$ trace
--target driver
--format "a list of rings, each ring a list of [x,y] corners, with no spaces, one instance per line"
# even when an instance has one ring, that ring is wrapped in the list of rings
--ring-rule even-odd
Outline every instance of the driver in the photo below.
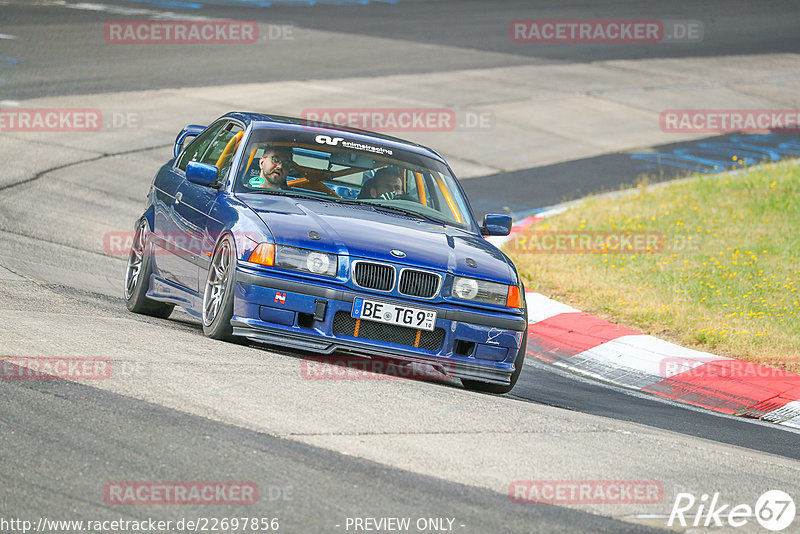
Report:
[[[380,198],[386,200],[390,200],[396,196],[403,194],[402,169],[394,166],[387,166],[376,171],[373,177],[364,183],[357,199],[375,199]]]
[[[293,154],[291,147],[279,146],[273,146],[267,145],[259,161],[260,172],[258,181],[251,180],[250,184],[260,188],[277,189],[283,189],[287,188],[286,179],[293,164],[292,158]]]

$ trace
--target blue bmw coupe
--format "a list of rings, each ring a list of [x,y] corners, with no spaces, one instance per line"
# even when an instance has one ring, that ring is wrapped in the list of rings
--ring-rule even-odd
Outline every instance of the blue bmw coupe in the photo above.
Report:
[[[384,135],[280,116],[232,112],[207,126],[188,125],[176,138],[173,158],[158,170],[149,192],[146,210],[138,220],[126,270],[125,298],[130,311],[167,318],[176,304],[200,320],[205,334],[216,339],[245,339],[325,354],[341,351],[361,356],[430,365],[447,375],[459,378],[466,388],[493,393],[510,392],[520,375],[525,355],[527,316],[523,284],[511,260],[483,237],[509,234],[512,220],[506,215],[486,215],[479,225],[460,186],[444,159],[429,148]]]

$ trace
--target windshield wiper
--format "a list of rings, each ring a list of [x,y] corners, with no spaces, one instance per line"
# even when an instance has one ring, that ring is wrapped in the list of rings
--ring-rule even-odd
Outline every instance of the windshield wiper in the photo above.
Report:
[[[445,221],[415,211],[394,206],[389,206],[372,202],[364,202],[364,201],[332,197],[320,197],[300,194],[301,197],[342,204],[363,206],[367,208],[371,208],[375,210],[381,210],[404,215],[413,217],[444,225],[449,224]],[[265,192],[270,191],[276,194],[286,194],[289,196],[294,196],[294,193],[283,190],[262,190]]]
[[[371,202],[367,202],[340,198],[332,198],[331,200],[338,203],[364,206],[373,208],[375,210],[382,210],[405,215],[426,220],[440,224],[447,224],[446,221],[422,214],[413,210]]]
[[[377,210],[382,210],[406,215],[426,220],[440,224],[446,224],[446,222],[442,220],[426,215],[420,213],[415,211],[394,206],[389,206],[381,204],[373,204],[371,203],[367,205],[373,206],[372,207]]]

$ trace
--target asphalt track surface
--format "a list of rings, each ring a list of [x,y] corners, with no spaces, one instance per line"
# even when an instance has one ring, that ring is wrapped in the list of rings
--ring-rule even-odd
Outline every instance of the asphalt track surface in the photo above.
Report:
[[[454,529],[469,532],[652,532],[656,531],[594,515],[543,504],[523,507],[513,504],[505,495],[392,469],[364,460],[194,416],[70,382],[19,382],[12,386],[3,382],[2,448],[15,453],[3,462],[2,516],[6,517],[37,518],[45,511],[49,519],[93,519],[99,516],[97,477],[105,480],[180,480],[200,464],[205,480],[231,480],[257,482],[261,498],[256,506],[228,506],[222,514],[195,507],[162,506],[140,511],[127,506],[118,517],[141,521],[153,516],[162,521],[214,516],[280,518],[281,532],[342,532],[346,517],[457,517]],[[33,484],[31,480],[49,480],[47,485]],[[86,474],[102,471],[99,477]]]
[[[415,74],[471,68],[560,63],[565,64],[617,59],[702,57],[758,53],[796,52],[800,2],[777,1],[767,4],[744,1],[605,2],[561,1],[536,2],[502,1],[449,1],[401,0],[394,4],[375,2],[365,5],[332,6],[322,2],[310,7],[275,4],[268,8],[247,7],[246,2],[230,2],[230,6],[216,6],[209,1],[204,9],[172,10],[186,15],[257,21],[278,26],[288,25],[331,32],[326,38],[265,41],[263,46],[215,47],[169,47],[167,54],[146,46],[97,45],[89,25],[100,20],[140,20],[142,15],[126,16],[82,10],[30,5],[38,2],[20,2],[11,9],[3,8],[4,33],[13,33],[9,28],[26,31],[37,42],[3,41],[3,56],[24,60],[16,69],[2,69],[2,93],[18,99],[46,95],[290,80],[324,79],[391,74]],[[508,40],[508,24],[512,19],[570,19],[597,18],[699,20],[705,25],[703,42],[630,46],[626,44],[550,44],[533,47],[521,46]],[[440,47],[435,55],[408,57],[402,44],[423,43]],[[398,46],[372,47],[358,41],[364,35],[399,41]],[[157,2],[109,2],[103,5],[159,10]]]
[[[334,32],[336,38],[314,42],[276,43],[274,48],[230,50],[171,47],[169,55],[144,47],[111,47],[92,43],[81,27],[121,16],[49,5],[0,5],[0,33],[40,35],[41,40],[0,40],[0,56],[11,59],[0,66],[0,97],[4,100],[49,96],[263,81],[317,79],[397,73],[417,74],[451,69],[576,62],[642,57],[797,52],[799,3],[775,1],[768,10],[753,2],[612,3],[589,7],[583,2],[555,2],[532,5],[509,2],[443,2],[402,1],[395,5],[289,7],[280,5],[267,8],[205,6],[190,15],[255,20]],[[2,381],[0,511],[3,517],[93,518],[106,509],[96,490],[109,480],[176,480],[202,465],[204,480],[250,479],[291,498],[263,499],[256,508],[215,511],[182,508],[123,509],[122,516],[166,519],[197,515],[273,515],[285,518],[286,532],[341,532],[343,518],[355,516],[457,517],[466,532],[650,532],[652,528],[567,508],[544,505],[515,506],[505,495],[274,436],[82,384]],[[516,402],[537,404],[632,423],[721,444],[799,460],[798,434],[766,425],[689,409],[562,373],[537,362],[528,362],[511,397]],[[506,37],[507,22],[514,18],[635,18],[699,19],[705,21],[706,40],[690,48],[683,44],[642,47],[603,45],[576,47],[557,45],[536,49],[515,47]],[[120,299],[93,290],[84,280],[49,281],[44,271],[23,262],[1,275],[3,308],[44,311],[55,300],[82,317],[97,313],[119,320],[130,319]],[[629,183],[633,177],[628,158],[610,155],[604,159],[604,176],[620,176],[619,180],[594,183],[590,179],[598,161],[566,163],[541,171],[552,180],[524,191],[530,198],[510,211],[542,207],[564,199]],[[508,176],[472,180],[466,183],[491,208],[508,205],[525,181]],[[32,238],[5,220],[3,252],[19,259],[37,249],[56,254],[69,253],[60,244]],[[365,35],[443,46],[441,55],[407,58],[401,47],[378,50],[361,48],[357,37]],[[170,322],[135,318],[142,325],[177,330],[202,343],[198,325],[178,312]],[[106,270],[83,258],[69,261],[100,273]],[[158,9],[149,3],[105,2],[109,5]],[[449,386],[423,383],[418,386],[447,391]],[[1,196],[28,187],[31,183],[0,191]],[[23,287],[22,279],[50,282]],[[494,198],[483,194],[494,189]]]
[[[710,165],[699,165],[690,161],[680,162],[682,166],[645,162],[632,158],[630,153],[612,153],[533,168],[480,177],[464,181],[463,185],[478,219],[487,213],[510,213],[520,216],[534,214],[548,207],[587,196],[635,187],[639,179],[646,177],[649,183],[658,183],[688,176],[708,169]],[[655,153],[664,154],[685,151],[690,154],[704,144],[716,144],[727,145],[735,135],[718,135],[695,141],[686,141],[648,147]],[[784,142],[798,142],[798,134],[776,133],[771,135],[770,144],[774,146]],[[728,159],[741,152],[732,147],[726,156],[717,155],[717,159]]]

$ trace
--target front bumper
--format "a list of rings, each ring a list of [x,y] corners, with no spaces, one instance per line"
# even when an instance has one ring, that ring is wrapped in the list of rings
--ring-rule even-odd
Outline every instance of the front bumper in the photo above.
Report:
[[[239,268],[236,273],[233,320],[233,334],[266,343],[325,354],[341,351],[368,357],[385,357],[431,365],[450,376],[500,384],[509,384],[525,323],[521,316],[462,309],[411,300],[407,301],[323,285],[256,273]],[[437,309],[435,331],[429,332],[350,318],[354,299],[358,296],[410,306]]]

